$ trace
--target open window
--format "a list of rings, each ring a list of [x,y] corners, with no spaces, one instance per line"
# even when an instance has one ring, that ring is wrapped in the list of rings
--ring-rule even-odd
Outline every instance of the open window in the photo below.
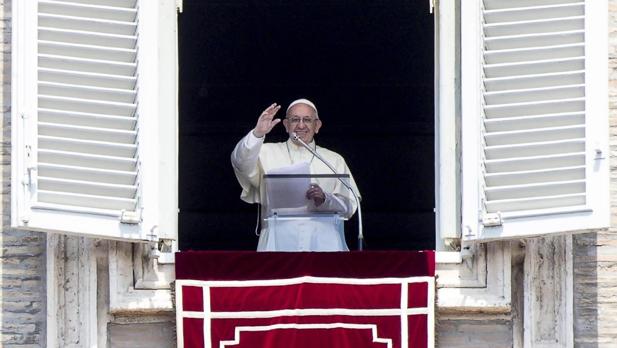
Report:
[[[429,11],[429,2],[412,2],[404,0],[364,3],[340,1],[185,1],[179,21],[180,97],[180,249],[256,250],[256,234],[257,206],[240,201],[240,189],[228,159],[236,143],[252,129],[260,112],[274,101],[284,106],[277,117],[284,117],[285,107],[295,99],[305,97],[316,103],[324,125],[317,136],[317,144],[337,152],[345,158],[363,197],[362,211],[367,249],[435,249],[434,200],[434,17]],[[346,238],[350,249],[356,249],[357,221],[355,216],[345,223]],[[286,141],[287,135],[279,124],[266,138],[267,142]]]
[[[13,1],[12,150],[12,226],[31,230],[60,232],[122,240],[140,241],[166,239],[176,239],[177,231],[177,103],[176,10],[174,1],[105,0]]]

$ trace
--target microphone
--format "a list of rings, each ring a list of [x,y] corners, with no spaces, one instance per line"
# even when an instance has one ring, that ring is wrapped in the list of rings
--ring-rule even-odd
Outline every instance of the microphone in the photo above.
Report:
[[[352,193],[357,205],[358,217],[358,250],[361,251],[364,249],[364,241],[362,219],[361,208],[360,201],[356,193],[351,186],[351,185],[340,178],[337,179]],[[299,143],[328,167],[334,174],[338,174],[333,166],[327,161],[319,154],[301,139],[297,135],[295,131],[291,133],[293,140]]]

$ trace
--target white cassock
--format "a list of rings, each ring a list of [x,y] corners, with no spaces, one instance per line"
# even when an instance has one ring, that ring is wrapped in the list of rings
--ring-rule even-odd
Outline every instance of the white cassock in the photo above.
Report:
[[[262,176],[272,170],[302,162],[309,163],[310,174],[334,174],[328,167],[301,145],[296,145],[290,139],[286,142],[276,143],[264,143],[265,137],[256,138],[251,130],[246,136],[239,141],[231,155],[231,162],[238,181],[242,187],[241,200],[250,203],[260,203],[265,202],[265,187]],[[344,240],[339,238],[331,238],[332,234],[324,233],[324,229],[332,228],[318,222],[300,222],[288,227],[291,233],[281,237],[286,240],[284,250],[277,251],[339,251],[348,250]],[[325,202],[318,207],[309,204],[312,211],[337,212],[343,217],[350,218],[355,212],[357,205],[353,196],[349,190],[337,180],[316,178],[312,181],[320,186],[326,195]],[[314,140],[308,145],[312,148],[335,168],[337,174],[350,174],[350,186],[360,196],[354,180],[342,156],[334,152],[319,146],[315,146]],[[276,251],[268,241],[270,236],[267,221],[263,220],[268,209],[263,206],[261,219],[263,223],[257,250],[262,251]]]

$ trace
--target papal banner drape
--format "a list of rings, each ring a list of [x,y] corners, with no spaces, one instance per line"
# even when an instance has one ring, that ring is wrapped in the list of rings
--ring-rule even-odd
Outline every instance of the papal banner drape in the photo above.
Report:
[[[183,252],[176,254],[176,308],[178,347],[237,347],[386,347],[391,348],[434,347],[434,252],[421,252],[284,253],[230,252]]]

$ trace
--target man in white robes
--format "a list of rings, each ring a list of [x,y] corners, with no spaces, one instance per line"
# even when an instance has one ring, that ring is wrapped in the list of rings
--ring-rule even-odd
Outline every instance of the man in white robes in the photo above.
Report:
[[[265,204],[265,188],[263,176],[272,170],[304,162],[309,164],[310,174],[333,174],[330,169],[297,141],[292,138],[293,133],[334,167],[336,174],[349,174],[349,185],[360,198],[359,192],[348,168],[342,156],[325,148],[316,145],[314,138],[322,126],[316,106],[308,99],[299,99],[289,104],[283,124],[290,137],[286,142],[276,143],[264,143],[265,137],[282,120],[273,118],[282,106],[275,103],[264,110],[258,118],[255,128],[239,141],[231,156],[232,165],[238,181],[242,187],[241,199],[249,203]],[[263,223],[257,250],[262,251],[329,251],[348,250],[344,240],[336,241],[332,239],[327,227],[319,223],[292,227],[294,236],[284,248],[274,248],[270,236],[268,224],[264,219],[269,207],[264,207],[261,218]],[[357,204],[351,192],[336,179],[314,179],[306,192],[309,210],[316,212],[335,212],[345,218],[351,217],[357,209]]]

